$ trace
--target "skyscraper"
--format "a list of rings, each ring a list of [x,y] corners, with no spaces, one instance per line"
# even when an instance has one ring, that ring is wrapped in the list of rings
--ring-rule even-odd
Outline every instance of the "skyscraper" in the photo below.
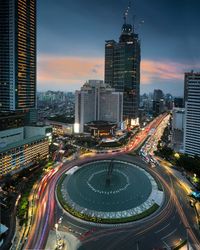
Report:
[[[140,42],[138,36],[134,31],[134,27],[131,25],[126,23],[126,11],[125,15],[121,35],[118,42],[111,40],[107,40],[105,46],[105,83],[110,85],[118,91],[123,92],[124,97],[123,98],[124,101],[123,106],[123,119],[126,120],[127,124],[132,125],[138,123],[138,114],[140,91]]]
[[[153,95],[153,113],[154,115],[158,115],[163,112],[164,112],[164,95],[162,91],[163,90],[157,89],[155,89]]]
[[[35,110],[36,106],[36,0],[0,0],[0,111],[30,111]]]
[[[184,152],[190,155],[196,155],[200,156],[200,72],[196,73],[192,71],[185,73],[184,99],[185,101],[185,119],[184,140]]]

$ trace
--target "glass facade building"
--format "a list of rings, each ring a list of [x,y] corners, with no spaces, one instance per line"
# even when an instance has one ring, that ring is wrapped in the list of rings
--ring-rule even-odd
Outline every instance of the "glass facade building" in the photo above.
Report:
[[[184,138],[184,152],[190,155],[196,155],[200,156],[200,72],[196,72],[190,71],[192,72],[186,72],[185,75],[184,95],[185,105],[185,119]]]
[[[34,110],[36,107],[36,0],[0,0],[0,111],[14,111],[19,110],[23,111]]]
[[[126,120],[129,125],[133,125],[131,121],[138,119],[138,114],[140,90],[140,41],[137,34],[135,34],[132,25],[124,23],[122,27],[122,32],[118,42],[111,40],[107,40],[105,46],[105,83],[108,84],[117,91],[123,92],[123,119]]]

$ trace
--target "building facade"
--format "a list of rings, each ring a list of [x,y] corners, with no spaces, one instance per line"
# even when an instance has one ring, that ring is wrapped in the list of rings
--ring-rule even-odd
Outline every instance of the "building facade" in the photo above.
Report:
[[[164,96],[163,91],[159,89],[155,89],[153,95],[153,114],[156,116],[163,112],[164,112],[165,108]]]
[[[25,126],[25,114],[20,112],[19,113],[13,112],[4,112],[0,113],[0,131],[9,129],[21,127]]]
[[[32,115],[35,120],[36,98],[36,0],[0,0],[0,111],[30,111],[30,120]]]
[[[48,157],[49,151],[49,147],[48,138],[44,136],[37,136],[29,138],[28,138],[24,140],[10,144],[6,147],[0,148],[0,175],[5,175],[9,173],[14,174],[20,171],[25,168],[30,167],[38,160],[46,159]]]
[[[56,121],[46,120],[45,123],[47,125],[51,125],[52,127],[52,131],[54,135],[58,135],[61,136],[65,135],[69,135],[73,134],[74,130],[74,122],[73,124],[67,123],[69,124],[65,123],[58,122]]]
[[[200,72],[194,73],[196,72],[191,71],[186,73],[185,74],[184,96],[185,104],[185,119],[184,140],[184,152],[190,155],[196,155],[200,156]]]
[[[44,159],[48,157],[49,151],[49,145],[52,141],[52,126],[24,126],[26,127],[21,127],[4,130],[0,131],[0,175],[4,175],[8,173],[13,174],[23,169],[31,166],[38,160]]]
[[[123,92],[117,92],[109,86],[103,83],[103,81],[94,80],[90,80],[85,84],[84,84],[80,91],[76,91],[75,98],[75,123],[74,132],[81,133],[84,131],[84,125],[89,122],[94,121],[100,120],[117,123],[119,126],[123,119]]]
[[[173,108],[172,113],[172,143],[173,149],[177,152],[183,152],[183,141],[184,131],[185,113],[185,109],[183,108]]]
[[[126,19],[119,39],[119,43],[113,40],[107,40],[105,46],[105,83],[108,84],[118,92],[123,92],[123,119],[130,125],[135,124],[138,119],[138,114],[140,91],[140,41],[137,34],[134,32],[134,28],[131,24],[126,24]]]

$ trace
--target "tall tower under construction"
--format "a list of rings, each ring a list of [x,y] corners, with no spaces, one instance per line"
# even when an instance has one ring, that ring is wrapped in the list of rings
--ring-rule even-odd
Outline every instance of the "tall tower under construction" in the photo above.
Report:
[[[138,124],[138,114],[140,91],[140,62],[141,58],[140,53],[140,41],[138,35],[134,30],[134,25],[128,24],[127,21],[128,9],[124,15],[124,22],[119,40],[119,43],[114,40],[107,40],[105,44],[105,83],[110,85],[118,91],[123,92],[123,120],[129,125],[134,125]]]

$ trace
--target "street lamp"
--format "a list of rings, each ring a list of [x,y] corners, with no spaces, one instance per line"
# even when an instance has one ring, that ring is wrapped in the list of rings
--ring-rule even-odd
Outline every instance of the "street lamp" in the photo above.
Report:
[[[174,156],[176,159],[179,159],[180,157],[179,153],[175,153]]]

